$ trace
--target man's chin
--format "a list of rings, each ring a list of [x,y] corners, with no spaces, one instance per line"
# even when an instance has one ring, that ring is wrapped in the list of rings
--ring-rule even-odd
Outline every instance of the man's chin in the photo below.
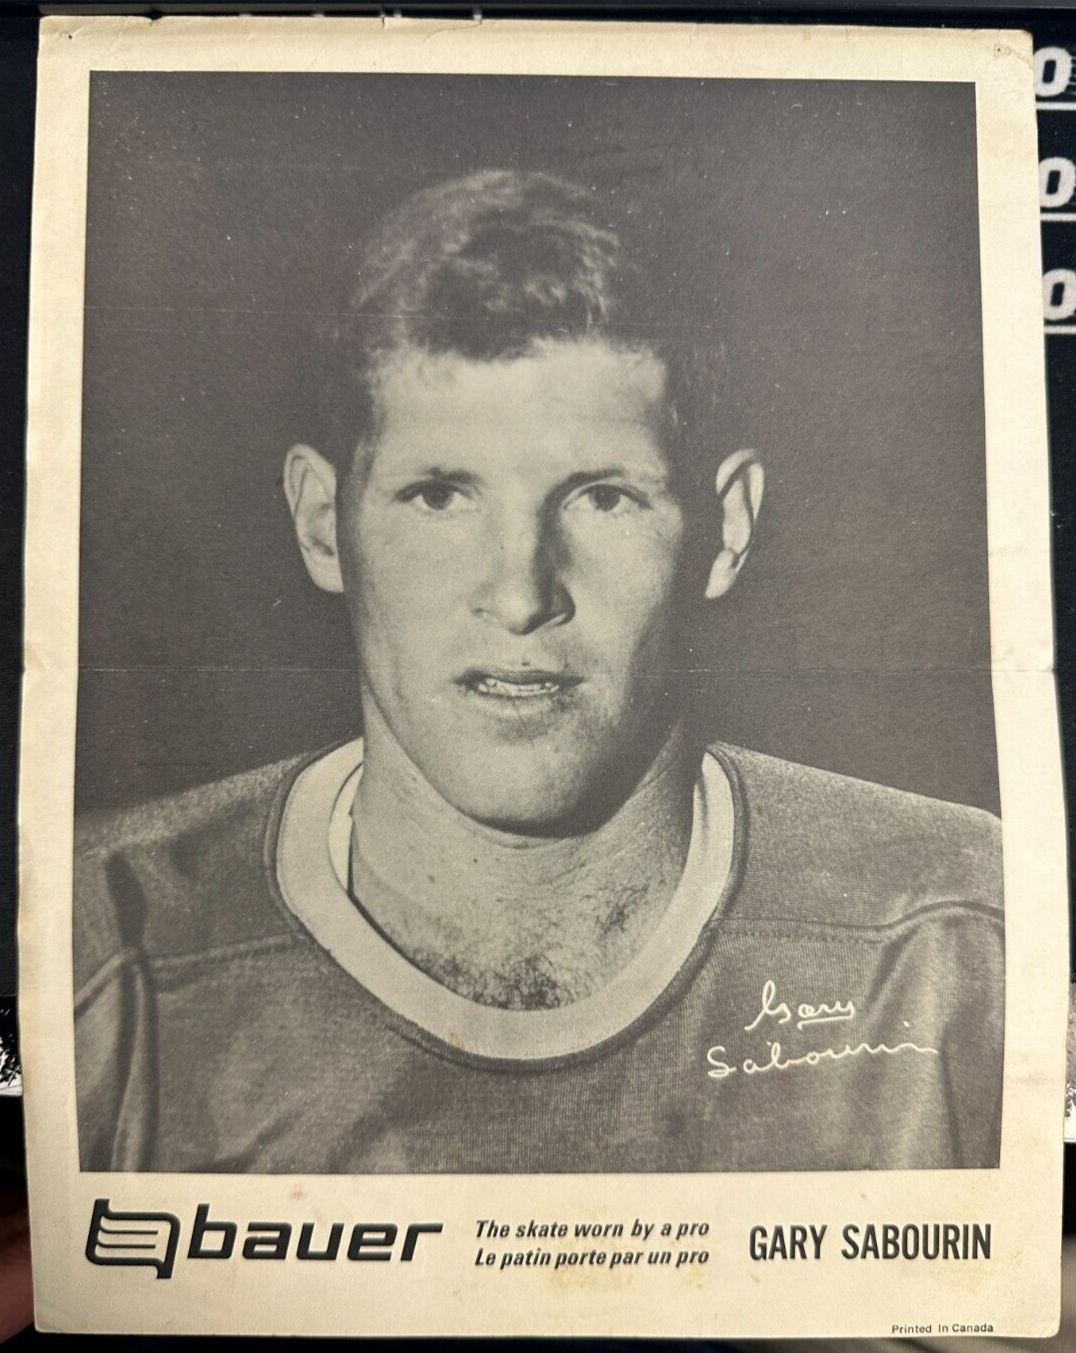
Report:
[[[526,779],[490,769],[484,777],[479,771],[465,781],[454,775],[451,782],[436,786],[443,797],[461,814],[486,827],[515,835],[542,837],[567,837],[591,830],[614,811],[619,804],[606,804],[599,785],[583,777],[582,781],[528,783]]]
[[[538,836],[574,836],[593,829],[609,819],[630,796],[662,745],[654,735],[660,725],[656,719],[641,729],[634,723],[617,725],[577,719],[524,742],[477,736],[470,726],[462,728],[447,720],[438,728],[422,730],[426,735],[401,742],[420,774],[453,809],[477,823],[509,833]]]

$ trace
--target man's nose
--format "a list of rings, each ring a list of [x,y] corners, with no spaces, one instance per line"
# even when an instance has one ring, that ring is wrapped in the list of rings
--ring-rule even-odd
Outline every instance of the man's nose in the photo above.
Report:
[[[485,558],[480,581],[472,596],[472,610],[476,616],[493,621],[513,634],[524,635],[550,624],[563,623],[571,617],[575,610],[565,580],[557,542],[550,538],[550,532],[537,522],[513,520],[503,522],[491,532],[485,546]]]

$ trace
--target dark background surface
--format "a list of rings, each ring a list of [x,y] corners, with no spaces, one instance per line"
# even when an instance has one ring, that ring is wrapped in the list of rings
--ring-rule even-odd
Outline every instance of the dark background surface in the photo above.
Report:
[[[354,659],[340,604],[311,587],[300,562],[278,482],[284,452],[294,439],[317,441],[318,343],[346,286],[350,244],[387,209],[417,188],[485,166],[539,168],[632,196],[634,243],[645,257],[674,259],[667,311],[709,328],[726,397],[717,444],[759,448],[770,471],[759,539],[745,577],[698,637],[696,717],[711,734],[779,755],[949,799],[997,808],[987,618],[981,366],[972,88],[951,85],[371,76],[105,74],[93,77],[86,323],[77,808],[126,803],[220,777],[357,731]]]

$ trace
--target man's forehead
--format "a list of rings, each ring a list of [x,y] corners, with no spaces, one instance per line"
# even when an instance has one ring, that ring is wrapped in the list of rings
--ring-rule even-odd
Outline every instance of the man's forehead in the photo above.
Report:
[[[617,437],[652,433],[664,404],[667,377],[664,362],[648,350],[619,349],[602,339],[585,339],[568,342],[545,341],[521,355],[493,360],[474,360],[455,353],[434,354],[408,349],[393,354],[380,368],[373,388],[380,418],[380,443],[392,443],[413,434],[425,436],[432,432],[455,441],[483,428],[513,430],[526,439],[558,426],[592,424]]]

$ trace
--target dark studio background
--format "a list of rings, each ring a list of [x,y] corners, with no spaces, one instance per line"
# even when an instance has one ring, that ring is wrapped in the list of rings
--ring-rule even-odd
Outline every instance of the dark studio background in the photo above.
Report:
[[[632,196],[633,241],[644,257],[673,259],[666,311],[708,328],[723,394],[718,445],[758,447],[770,470],[759,538],[744,578],[698,636],[696,719],[713,734],[772,753],[953,800],[998,808],[989,673],[973,90],[956,85],[616,80],[492,77],[125,74],[93,76],[86,307],[77,807],[82,811],[140,800],[327,743],[357,730],[354,660],[339,601],[316,592],[303,571],[280,490],[281,458],[292,440],[316,440],[319,345],[346,284],[350,245],[385,211],[417,188],[488,165],[543,169]]]

